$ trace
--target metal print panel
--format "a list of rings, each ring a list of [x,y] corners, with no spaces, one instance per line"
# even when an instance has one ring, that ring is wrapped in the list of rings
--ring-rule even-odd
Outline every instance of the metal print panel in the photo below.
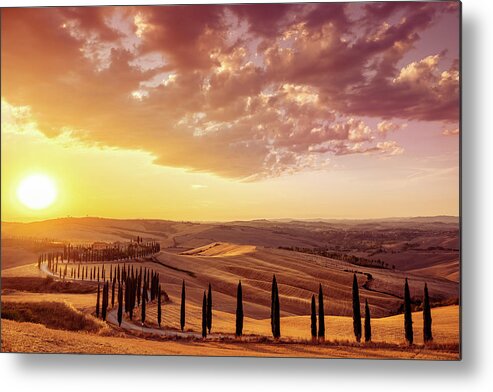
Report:
[[[1,125],[2,281],[1,314],[1,352],[414,359],[460,360],[460,2],[437,2],[382,2],[13,8],[1,9],[2,120]]]

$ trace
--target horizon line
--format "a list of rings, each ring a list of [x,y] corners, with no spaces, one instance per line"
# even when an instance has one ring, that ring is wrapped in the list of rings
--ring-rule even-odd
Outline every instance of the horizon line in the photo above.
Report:
[[[359,218],[337,217],[321,218],[323,217],[309,218],[296,218],[290,217],[268,218],[237,219],[229,220],[199,220],[152,218],[120,218],[97,216],[67,216],[44,219],[27,221],[0,220],[1,224],[16,223],[25,224],[46,222],[55,220],[78,219],[96,219],[107,220],[130,221],[134,220],[142,221],[146,220],[176,222],[205,223],[222,223],[243,222],[266,221],[270,221],[274,222],[279,221],[310,221],[314,222],[331,221],[367,221],[390,220],[398,220],[426,218],[454,218],[461,219],[460,215],[437,214],[439,215],[426,215],[404,216],[371,217]]]

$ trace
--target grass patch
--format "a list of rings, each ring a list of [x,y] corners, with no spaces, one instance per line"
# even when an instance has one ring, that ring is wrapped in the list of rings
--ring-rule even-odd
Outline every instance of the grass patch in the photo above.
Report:
[[[97,291],[97,286],[88,282],[83,283],[71,281],[61,281],[55,280],[49,276],[45,278],[35,277],[8,277],[2,278],[2,289],[23,291],[41,293],[58,293],[81,294],[93,293]]]
[[[458,343],[429,343],[425,345],[419,344],[408,345],[404,343],[400,344],[383,342],[377,342],[359,343],[354,341],[346,340],[330,339],[323,342],[313,342],[307,339],[283,338],[277,340],[271,337],[252,334],[250,335],[244,335],[240,338],[237,338],[233,335],[208,335],[205,339],[191,335],[184,336],[174,335],[162,335],[132,330],[126,330],[124,335],[141,338],[146,340],[200,343],[219,343],[243,345],[254,344],[263,344],[284,346],[295,345],[302,345],[314,347],[330,347],[335,348],[339,347],[374,350],[382,349],[414,352],[423,350],[428,351],[438,351],[443,352],[458,353],[460,348]]]
[[[57,302],[49,302],[2,302],[1,315],[2,319],[7,319],[19,322],[28,322],[42,324],[48,328],[55,329],[73,331],[79,331],[98,332],[102,325],[97,320],[87,316],[73,308],[63,303]]]

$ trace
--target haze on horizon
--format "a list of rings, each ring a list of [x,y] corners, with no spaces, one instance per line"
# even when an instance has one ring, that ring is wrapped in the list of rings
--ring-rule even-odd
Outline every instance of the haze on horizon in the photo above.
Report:
[[[97,216],[115,218],[146,218],[194,221],[224,221],[257,219],[370,218],[459,215],[459,5],[455,2],[405,3],[375,3],[236,5],[18,8],[2,9],[2,50],[1,197],[2,221],[30,221],[69,216]],[[18,201],[17,189],[23,178],[36,173],[46,174],[55,182],[59,196],[51,206],[35,211]]]
[[[296,222],[300,221],[313,222],[324,222],[329,221],[340,222],[349,221],[347,222],[384,221],[400,221],[418,219],[431,219],[435,218],[439,221],[442,220],[446,220],[450,218],[459,220],[459,216],[443,215],[439,215],[435,216],[420,216],[398,217],[362,218],[293,218],[289,217],[279,218],[254,218],[242,220],[241,219],[235,220],[170,220],[162,218],[142,217],[136,218],[114,217],[92,216],[66,216],[54,217],[46,219],[17,221],[12,221],[2,220],[2,223],[34,223],[45,222],[54,220],[77,219],[75,220],[93,219],[126,221],[139,220],[157,221],[184,222],[189,222],[203,224],[242,222],[256,222],[260,221],[277,222]]]

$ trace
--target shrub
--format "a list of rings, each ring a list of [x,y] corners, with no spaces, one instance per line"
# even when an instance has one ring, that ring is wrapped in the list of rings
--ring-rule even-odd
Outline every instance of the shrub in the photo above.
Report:
[[[77,331],[83,330],[88,331],[98,331],[101,326],[96,321],[73,308],[63,303],[57,302],[49,302],[2,302],[1,318],[22,322],[28,322],[42,324],[49,328],[62,330]]]

